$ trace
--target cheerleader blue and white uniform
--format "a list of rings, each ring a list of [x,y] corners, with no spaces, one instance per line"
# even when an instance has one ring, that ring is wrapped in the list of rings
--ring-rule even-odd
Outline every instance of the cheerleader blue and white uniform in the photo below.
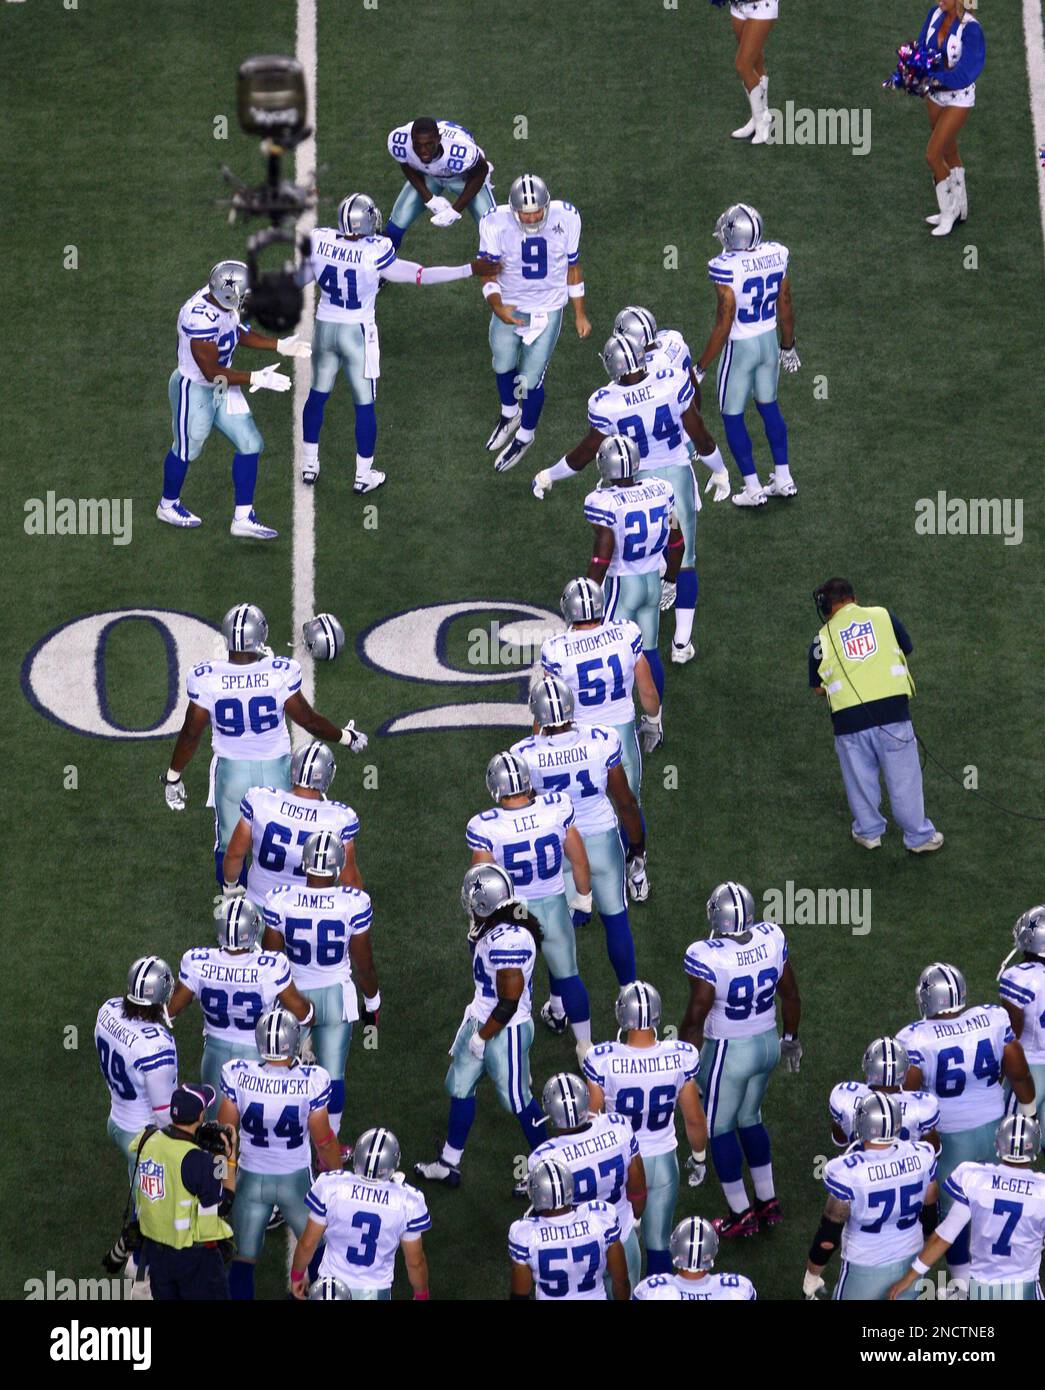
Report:
[[[917,42],[936,51],[944,51],[946,65],[937,70],[935,78],[941,85],[939,89],[930,93],[928,99],[938,105],[971,108],[975,105],[975,84],[985,64],[986,47],[981,24],[967,12],[950,31],[945,40],[941,40],[940,30],[946,14],[941,7],[935,6],[929,11]]]
[[[763,20],[774,20],[778,18],[779,0],[732,0],[730,7],[730,13],[733,18],[744,20],[752,19]]]

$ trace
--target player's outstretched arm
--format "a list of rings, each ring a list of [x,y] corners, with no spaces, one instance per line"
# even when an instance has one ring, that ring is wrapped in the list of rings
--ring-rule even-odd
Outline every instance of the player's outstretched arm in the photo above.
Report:
[[[587,434],[575,448],[565,455],[550,468],[539,472],[534,478],[531,486],[534,494],[540,501],[554,484],[572,477],[574,473],[581,471],[596,455],[599,446],[605,437],[601,432],[594,428],[590,428]]]
[[[381,272],[382,278],[395,283],[411,283],[417,286],[442,284],[469,278],[476,272],[473,268],[476,262],[471,262],[456,266],[442,266],[426,267],[413,261],[397,258]]]
[[[919,1254],[912,1263],[912,1266],[902,1278],[890,1287],[886,1295],[887,1300],[894,1301],[908,1289],[934,1265],[949,1249],[953,1239],[949,1240],[942,1237],[939,1230],[931,1234]],[[960,1208],[958,1203],[952,1210],[959,1209],[965,1217],[962,1226],[966,1224],[969,1218],[968,1208]]]
[[[694,368],[694,374],[699,383],[728,340],[736,312],[736,301],[732,287],[716,284],[716,317],[709,339]]]
[[[214,382],[219,378],[228,386],[248,386],[251,381],[251,373],[238,370],[228,366],[222,366],[219,361],[218,345],[216,341],[194,339],[190,345],[193,358],[198,368],[208,382]]]
[[[630,1301],[631,1290],[628,1275],[626,1258],[622,1244],[619,1240],[608,1247],[606,1254],[607,1271],[611,1280],[614,1301]]]
[[[325,1232],[325,1226],[310,1218],[297,1242],[293,1255],[290,1273],[290,1289],[294,1298],[304,1301],[307,1296],[308,1283],[306,1277],[306,1271]]]
[[[714,1002],[715,995],[714,986],[708,981],[690,976],[690,996],[687,1007],[679,1028],[680,1039],[691,1044],[699,1049],[702,1047],[705,1020]]]
[[[344,743],[354,752],[361,752],[368,744],[367,735],[354,729],[354,720],[350,722],[343,730],[311,707],[299,690],[285,704],[284,709],[290,719],[315,737],[334,743]]]

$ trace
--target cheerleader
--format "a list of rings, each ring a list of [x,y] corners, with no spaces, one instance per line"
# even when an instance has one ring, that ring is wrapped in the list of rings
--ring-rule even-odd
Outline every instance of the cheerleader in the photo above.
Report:
[[[917,43],[944,55],[942,66],[935,71],[926,100],[931,133],[926,152],[926,158],[934,179],[939,212],[925,219],[933,226],[932,236],[946,236],[957,222],[965,221],[968,212],[965,172],[958,150],[958,136],[975,102],[975,83],[985,63],[985,41],[979,21],[967,12],[966,0],[942,0],[929,11]]]
[[[752,115],[746,124],[731,133],[734,139],[748,139],[755,145],[767,143],[772,127],[772,116],[768,107],[768,76],[766,72],[764,54],[765,44],[778,16],[779,0],[732,0],[730,6],[731,20],[737,46],[735,68],[744,86]]]

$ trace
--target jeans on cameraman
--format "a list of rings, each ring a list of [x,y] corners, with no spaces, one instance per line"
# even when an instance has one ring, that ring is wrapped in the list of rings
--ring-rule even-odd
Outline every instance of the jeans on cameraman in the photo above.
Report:
[[[180,1249],[162,1245],[150,1239],[144,1239],[142,1247],[143,1259],[149,1274],[152,1296],[155,1301],[223,1301],[229,1298],[226,1268],[222,1252],[217,1244],[199,1244]]]

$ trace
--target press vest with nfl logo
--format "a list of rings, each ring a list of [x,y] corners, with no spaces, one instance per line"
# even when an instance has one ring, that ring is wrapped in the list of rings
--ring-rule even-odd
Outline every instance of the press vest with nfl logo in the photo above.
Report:
[[[888,610],[880,607],[865,608],[853,603],[842,606],[819,631],[820,657],[818,673],[833,713],[861,704],[897,696],[912,696],[916,691],[903,652],[898,644]]]
[[[181,1174],[182,1161],[193,1145],[158,1131],[145,1141],[140,1153],[137,1180],[137,1216],[142,1235],[160,1244],[180,1249],[204,1242],[216,1242],[232,1237],[231,1227],[217,1214],[217,1206],[201,1207],[199,1199],[184,1186]],[[133,1143],[141,1142],[139,1134]]]

